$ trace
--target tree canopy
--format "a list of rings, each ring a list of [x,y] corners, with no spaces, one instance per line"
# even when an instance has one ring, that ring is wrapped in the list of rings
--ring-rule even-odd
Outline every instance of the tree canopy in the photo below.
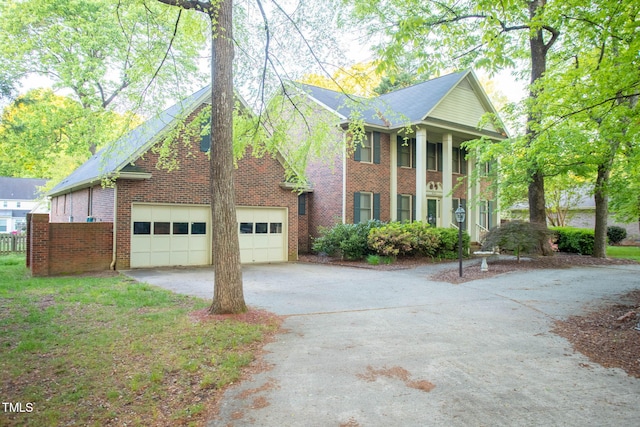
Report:
[[[204,82],[197,68],[199,55],[207,40],[206,22],[193,15],[188,15],[155,2],[134,0],[5,0],[0,5],[0,88],[4,94],[15,92],[22,79],[32,76],[45,76],[53,82],[54,88],[67,90],[82,106],[93,110],[114,107],[131,110],[143,105],[156,106],[166,99],[176,99],[193,89],[190,84]]]

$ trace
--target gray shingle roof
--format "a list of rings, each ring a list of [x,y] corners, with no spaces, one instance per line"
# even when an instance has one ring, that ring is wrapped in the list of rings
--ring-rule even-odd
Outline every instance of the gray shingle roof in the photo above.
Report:
[[[345,118],[349,118],[356,112],[360,113],[367,124],[387,127],[391,122],[391,127],[404,125],[408,122],[413,123],[420,121],[465,77],[469,74],[471,70],[467,70],[432,79],[412,86],[401,89],[370,99],[353,96],[349,97],[342,93],[306,84],[300,84],[301,89],[317,101],[332,109]]]
[[[47,183],[47,179],[26,178],[4,177],[0,177],[0,200],[36,200],[39,198],[38,187],[42,187]]]
[[[170,107],[158,115],[142,124],[119,139],[110,144],[98,152],[48,192],[49,197],[64,193],[83,186],[87,186],[121,170],[135,160],[155,142],[157,141],[158,137],[177,124],[179,120],[203,103],[209,95],[211,90],[210,86],[206,86],[180,102]]]

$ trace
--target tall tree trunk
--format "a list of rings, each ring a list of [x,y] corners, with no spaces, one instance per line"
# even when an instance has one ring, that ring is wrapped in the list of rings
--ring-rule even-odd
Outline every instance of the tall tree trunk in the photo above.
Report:
[[[608,209],[608,196],[606,187],[609,180],[611,166],[611,162],[606,161],[598,166],[594,195],[595,205],[595,223],[593,257],[598,258],[606,258],[607,231]]]
[[[544,177],[538,165],[534,164],[529,171],[531,180],[528,189],[529,215],[530,222],[545,225],[546,227],[546,207],[544,189]],[[546,70],[546,55],[548,48],[545,44],[542,29],[538,29],[530,35],[531,75],[530,81],[531,85],[529,97],[534,101],[537,97],[539,90],[535,85],[544,74]],[[529,142],[533,141],[538,135],[535,125],[541,123],[541,116],[539,112],[529,110],[526,134]],[[532,21],[542,10],[545,4],[545,0],[532,0],[529,4],[530,17]]]
[[[214,280],[214,298],[209,311],[216,314],[239,313],[247,310],[244,299],[235,203],[233,148],[233,120],[234,98],[232,71],[234,52],[232,36],[232,0],[222,0],[210,15],[212,19],[212,104],[210,177],[212,204],[212,221]]]

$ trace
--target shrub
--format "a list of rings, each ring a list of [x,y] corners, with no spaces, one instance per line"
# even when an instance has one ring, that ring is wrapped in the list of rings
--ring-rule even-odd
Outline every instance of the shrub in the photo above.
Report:
[[[517,220],[505,223],[498,227],[493,228],[486,236],[483,246],[483,250],[491,250],[495,247],[514,252],[519,262],[521,254],[531,254],[540,253],[542,248],[549,243],[550,232],[542,225]]]
[[[433,257],[437,255],[441,242],[440,235],[436,228],[431,227],[427,222],[414,222],[406,224],[406,228],[412,237],[412,243],[413,253],[419,254],[425,256]]]
[[[627,237],[627,232],[625,228],[618,226],[609,226],[607,229],[607,234],[608,240],[611,245],[616,245]]]
[[[434,228],[434,230],[437,234],[440,242],[435,256],[446,259],[454,259],[458,257],[458,230],[453,228]],[[467,232],[462,232],[463,250],[463,254],[468,254],[470,242],[470,238]]]
[[[405,255],[409,254],[413,251],[412,240],[412,236],[407,230],[406,224],[395,222],[380,227],[371,229],[369,233],[368,240],[369,247],[376,253],[385,256],[395,257],[399,255]]]
[[[587,229],[567,227],[555,227],[551,229],[557,235],[557,240],[558,250],[562,252],[576,253],[584,255],[593,255],[594,241],[595,241],[594,232],[592,229]]]
[[[312,248],[315,252],[322,252],[332,256],[339,255],[344,258],[352,260],[356,260],[361,259],[373,252],[369,249],[368,242],[368,235],[370,230],[385,224],[377,220],[373,220],[366,223],[352,224],[337,224],[330,228],[322,227],[319,229],[321,236],[314,240]]]

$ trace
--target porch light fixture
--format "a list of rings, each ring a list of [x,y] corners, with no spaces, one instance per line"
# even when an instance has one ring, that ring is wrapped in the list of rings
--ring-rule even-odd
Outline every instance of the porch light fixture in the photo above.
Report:
[[[459,235],[458,244],[459,251],[458,255],[459,259],[459,277],[463,277],[462,266],[462,225],[465,220],[465,211],[462,206],[458,206],[455,212],[455,216],[458,224]]]

